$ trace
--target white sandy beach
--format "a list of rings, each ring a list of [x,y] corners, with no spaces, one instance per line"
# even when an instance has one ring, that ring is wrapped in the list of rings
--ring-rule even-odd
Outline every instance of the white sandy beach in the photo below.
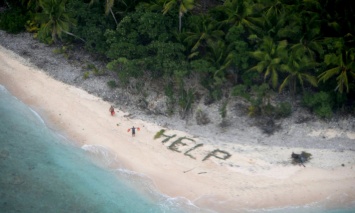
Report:
[[[243,209],[275,208],[287,206],[298,206],[328,200],[329,204],[336,206],[349,204],[355,201],[355,152],[351,150],[336,151],[328,149],[306,149],[313,157],[306,167],[290,164],[290,156],[292,152],[300,153],[304,148],[290,148],[279,146],[264,146],[244,145],[222,141],[217,141],[213,143],[208,139],[172,129],[167,129],[141,120],[131,119],[126,112],[116,110],[116,114],[113,118],[108,111],[111,104],[82,90],[53,79],[40,70],[28,64],[25,59],[0,46],[0,84],[4,85],[9,91],[41,115],[51,127],[60,131],[80,146],[87,145],[101,145],[115,154],[122,167],[143,174],[152,179],[159,191],[173,197],[185,197],[193,202],[198,206],[215,210],[219,212],[239,212]],[[340,135],[355,143],[355,131],[344,132],[334,129],[321,129],[309,132],[309,136],[316,138],[334,138]],[[167,137],[163,136],[154,140],[154,136],[160,129],[165,129],[165,136],[177,135],[164,142]],[[133,138],[127,129],[133,126],[141,128]],[[214,153],[210,158],[204,158]],[[229,153],[231,157],[225,159]]]

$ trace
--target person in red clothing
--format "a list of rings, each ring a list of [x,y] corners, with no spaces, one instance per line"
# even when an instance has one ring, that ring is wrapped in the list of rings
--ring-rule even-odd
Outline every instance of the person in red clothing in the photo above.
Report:
[[[135,130],[137,129],[139,132],[140,128],[139,127],[137,128],[136,129],[133,125],[133,127],[128,129],[127,131],[130,132],[128,131],[132,130],[132,137],[136,136],[135,135]]]
[[[113,106],[111,104],[111,108],[110,106],[109,110],[111,114],[111,116],[114,116],[115,115],[115,111]]]

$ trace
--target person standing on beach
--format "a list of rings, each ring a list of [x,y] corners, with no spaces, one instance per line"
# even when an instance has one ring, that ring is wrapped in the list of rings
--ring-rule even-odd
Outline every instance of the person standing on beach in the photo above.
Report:
[[[139,132],[140,128],[139,127],[137,128],[134,127],[134,125],[132,128],[128,129],[128,133],[131,129],[132,131],[132,137],[135,137],[135,130],[137,129]]]
[[[114,108],[111,104],[111,108],[110,106],[109,110],[111,114],[111,116],[114,116],[115,114]]]

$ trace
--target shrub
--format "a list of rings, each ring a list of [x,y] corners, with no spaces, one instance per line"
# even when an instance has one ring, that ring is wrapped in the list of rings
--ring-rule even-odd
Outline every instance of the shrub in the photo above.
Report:
[[[53,53],[58,54],[62,54],[67,60],[69,57],[69,51],[74,48],[73,47],[72,45],[64,45],[62,46],[57,48],[53,50]]]
[[[232,89],[231,95],[232,94],[234,96],[239,96],[245,98],[246,100],[250,100],[250,95],[247,91],[247,86],[242,84],[241,84],[234,86]]]
[[[169,115],[173,114],[174,110],[174,106],[176,102],[174,95],[174,87],[172,83],[168,83],[165,88],[165,94],[168,98],[167,106],[168,112]]]
[[[179,90],[179,98],[178,103],[180,107],[180,110],[182,118],[185,118],[189,110],[190,110],[194,100],[194,90],[192,89],[187,89],[187,90],[181,86]]]
[[[28,19],[28,15],[22,15],[27,13],[18,8],[14,8],[14,9],[7,10],[3,13],[1,14],[0,12],[0,29],[7,31],[7,32],[15,34],[15,33],[19,33],[23,31],[25,31],[25,27],[27,19]]]
[[[306,93],[303,99],[303,104],[309,108],[318,116],[322,118],[329,118],[333,115],[332,109],[334,105],[334,102],[331,96],[327,93],[322,91],[323,92],[316,93],[314,94]]]
[[[217,87],[214,87],[212,91],[209,92],[211,92],[211,96],[213,99],[214,100],[220,100],[222,98],[223,94],[221,88]]]
[[[249,92],[248,90],[247,92],[247,86],[245,85],[239,85],[235,86],[232,90],[232,95],[242,97],[247,100],[250,104],[248,108],[248,115],[251,116],[268,116],[272,114],[275,107],[270,104],[270,90],[268,85],[267,84],[263,84],[259,86],[256,85],[251,87]]]
[[[248,111],[248,116],[259,116],[274,117],[275,119],[287,117],[287,116],[291,115],[292,109],[291,104],[286,102],[282,102],[277,104],[276,106],[271,104],[269,99],[270,93],[269,88],[267,84],[263,84],[259,86],[252,86],[249,92],[246,85],[238,85],[233,88],[231,94],[234,96],[238,96],[243,98],[249,102]]]
[[[292,107],[290,103],[286,102],[282,102],[278,104],[275,108],[275,117],[278,118],[284,118],[290,116],[292,112]]]
[[[275,132],[279,130],[281,128],[279,124],[278,126],[273,119],[269,118],[265,119],[264,119],[260,121],[259,126],[260,129],[264,131],[262,132],[269,135],[271,135]]]
[[[223,120],[224,119],[225,119],[227,115],[227,107],[228,101],[227,101],[223,102],[223,103],[219,109],[219,112]]]
[[[333,113],[332,108],[331,106],[327,104],[328,105],[322,105],[314,109],[315,114],[322,118],[329,118],[331,117]]]
[[[111,80],[107,82],[107,85],[112,89],[116,88],[118,86],[116,82],[117,81]]]
[[[205,125],[211,122],[210,121],[210,120],[206,112],[205,112],[200,109],[198,109],[196,113],[196,121],[198,125]]]
[[[89,78],[90,74],[91,73],[87,71],[85,72],[84,73],[83,77],[85,80]]]

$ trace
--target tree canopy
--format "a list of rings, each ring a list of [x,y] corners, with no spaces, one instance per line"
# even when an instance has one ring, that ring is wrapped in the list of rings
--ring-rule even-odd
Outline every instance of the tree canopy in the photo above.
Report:
[[[354,4],[346,0],[209,0],[137,0],[133,1],[117,0],[15,0],[3,2],[0,14],[0,28],[12,32],[17,32],[21,29],[36,33],[38,38],[47,43],[63,42],[82,43],[88,51],[98,53],[107,59],[109,68],[118,73],[122,81],[127,81],[130,77],[139,78],[143,73],[155,79],[169,79],[164,86],[171,87],[171,82],[176,87],[192,87],[180,82],[193,76],[199,76],[201,85],[207,89],[216,100],[220,98],[220,91],[231,91],[236,87],[245,86],[246,91],[251,91],[253,86],[268,85],[268,90],[281,93],[290,92],[293,96],[314,93],[336,94],[343,97],[338,105],[344,106],[354,104],[355,90],[355,26],[353,22],[355,18]]]

